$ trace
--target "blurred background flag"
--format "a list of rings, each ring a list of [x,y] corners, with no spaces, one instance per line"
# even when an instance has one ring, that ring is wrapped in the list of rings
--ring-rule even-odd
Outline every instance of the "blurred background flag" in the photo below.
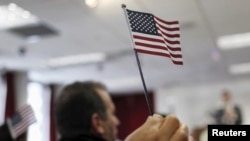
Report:
[[[12,137],[15,139],[22,134],[25,133],[30,125],[36,122],[36,120],[33,109],[32,108],[30,105],[26,105],[17,110],[17,111],[13,116],[8,119],[8,124]]]
[[[183,61],[182,56],[180,44],[180,33],[179,22],[177,21],[165,21],[157,17],[152,14],[134,11],[126,9],[126,12],[132,33],[131,32],[132,36],[135,46],[135,50],[140,53],[144,53],[149,54],[163,56],[171,58],[172,62],[177,65],[183,65]]]

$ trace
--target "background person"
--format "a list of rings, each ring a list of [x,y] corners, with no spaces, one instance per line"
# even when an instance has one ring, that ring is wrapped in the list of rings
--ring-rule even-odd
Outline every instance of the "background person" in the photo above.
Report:
[[[234,102],[232,96],[228,90],[224,90],[221,95],[221,100],[215,109],[212,114],[212,116],[214,120],[215,124],[225,124],[234,125],[238,125],[242,124],[242,112],[240,106]]]

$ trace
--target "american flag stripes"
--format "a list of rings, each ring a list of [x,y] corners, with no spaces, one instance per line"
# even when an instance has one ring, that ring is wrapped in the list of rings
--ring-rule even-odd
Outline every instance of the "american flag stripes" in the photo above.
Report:
[[[157,17],[152,14],[134,11],[126,9],[126,11],[132,34],[135,46],[135,50],[140,53],[144,53],[149,54],[163,56],[171,58],[172,62],[177,65],[183,65],[183,61],[182,56],[180,44],[180,33],[179,22],[177,21],[165,21]]]
[[[32,107],[30,105],[26,105],[22,107],[9,119],[8,120],[9,129],[10,129],[12,136],[14,139],[16,138],[25,132],[26,132],[28,127],[35,122],[36,122],[36,120]]]

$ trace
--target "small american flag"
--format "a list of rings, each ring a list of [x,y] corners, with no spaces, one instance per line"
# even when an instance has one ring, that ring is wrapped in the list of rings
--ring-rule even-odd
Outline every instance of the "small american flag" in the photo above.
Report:
[[[12,137],[15,139],[19,136],[25,132],[26,132],[28,127],[35,122],[36,122],[36,120],[32,107],[30,105],[26,105],[22,107],[9,119],[8,118],[8,123],[11,133]]]
[[[180,42],[180,33],[179,22],[177,21],[165,21],[157,17],[152,14],[134,11],[126,9],[127,13],[128,21],[129,21],[135,46],[135,50],[140,53],[144,53],[148,54],[157,55],[163,56],[171,58],[172,62],[177,65],[183,65],[182,55],[181,51]]]

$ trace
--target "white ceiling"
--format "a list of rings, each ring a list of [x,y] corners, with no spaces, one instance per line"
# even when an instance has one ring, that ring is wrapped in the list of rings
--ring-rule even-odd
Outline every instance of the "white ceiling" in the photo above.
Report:
[[[128,9],[151,13],[165,20],[179,20],[181,25],[181,42],[184,65],[182,66],[174,65],[169,58],[140,54],[140,58],[146,84],[149,89],[155,89],[161,87],[166,87],[190,84],[221,82],[243,79],[250,79],[250,74],[240,75],[233,75],[228,72],[228,68],[232,64],[242,63],[250,61],[250,48],[245,48],[234,50],[220,50],[221,56],[220,60],[216,61],[211,58],[213,51],[217,49],[215,44],[215,40],[218,36],[250,31],[250,0],[133,0],[99,0],[99,6],[92,9],[87,7],[83,0],[0,0],[1,5],[13,2],[40,18],[41,22],[45,23],[58,31],[59,35],[44,37],[37,43],[29,44],[27,40],[6,30],[0,30],[0,66],[2,69],[19,70],[27,70],[31,72],[30,80],[48,83],[66,83],[78,80],[90,80],[88,79],[100,80],[107,84],[110,90],[119,91],[143,90],[141,81],[129,34],[121,4],[126,4]],[[95,53],[101,52],[108,53],[109,57],[105,62],[90,64],[84,64],[60,68],[40,68],[41,61],[56,57],[89,53]],[[26,52],[20,55],[20,48],[25,48]]]

